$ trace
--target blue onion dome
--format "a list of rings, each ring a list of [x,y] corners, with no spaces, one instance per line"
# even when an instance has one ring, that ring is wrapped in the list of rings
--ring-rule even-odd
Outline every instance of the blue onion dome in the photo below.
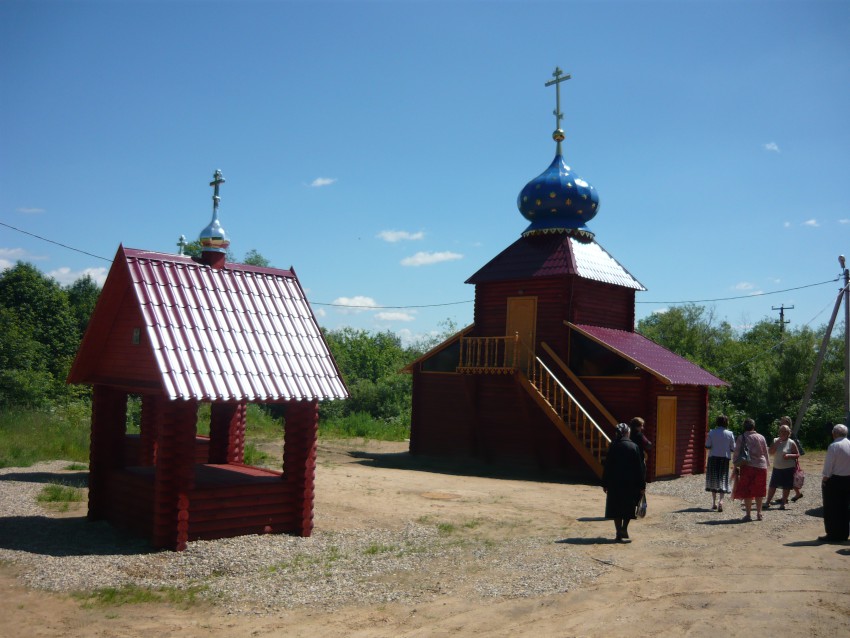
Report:
[[[595,237],[585,224],[597,214],[599,203],[599,197],[594,187],[582,179],[567,165],[559,152],[546,170],[523,188],[518,197],[517,205],[522,215],[532,223],[522,232],[523,237],[551,233],[565,233],[583,241],[590,241]]]

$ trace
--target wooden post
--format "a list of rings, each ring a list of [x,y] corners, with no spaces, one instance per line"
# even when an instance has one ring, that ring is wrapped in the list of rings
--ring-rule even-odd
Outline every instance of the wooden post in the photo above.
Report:
[[[296,521],[293,533],[306,537],[311,535],[313,528],[313,513],[318,421],[318,402],[314,400],[289,403],[287,407],[285,421],[283,463],[283,479],[291,485],[292,503]]]
[[[244,456],[246,404],[242,403],[215,403],[211,407],[209,463],[218,464],[226,464],[231,463],[240,464],[244,463]]]
[[[190,506],[190,493],[194,485],[194,450],[197,413],[197,401],[169,400],[157,399],[159,430],[154,492],[154,514],[152,540],[154,546],[160,548],[168,547],[180,551],[184,550],[188,541]]]
[[[90,444],[88,520],[107,518],[109,510],[109,475],[112,470],[119,469],[124,465],[123,451],[126,428],[126,416],[127,398],[126,394],[102,385],[94,385],[93,392]]]
[[[139,458],[135,461],[142,466],[153,466],[156,462],[156,453],[158,434],[158,425],[156,409],[156,398],[152,395],[143,395],[141,401],[140,440]]]

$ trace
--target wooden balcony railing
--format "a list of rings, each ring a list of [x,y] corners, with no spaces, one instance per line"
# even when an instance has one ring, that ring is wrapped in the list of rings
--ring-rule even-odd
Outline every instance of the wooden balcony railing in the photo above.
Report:
[[[457,371],[468,373],[511,373],[515,370],[520,369],[524,371],[528,370],[533,359],[533,355],[531,349],[524,345],[517,334],[513,336],[479,337],[461,337],[460,342],[460,358]]]

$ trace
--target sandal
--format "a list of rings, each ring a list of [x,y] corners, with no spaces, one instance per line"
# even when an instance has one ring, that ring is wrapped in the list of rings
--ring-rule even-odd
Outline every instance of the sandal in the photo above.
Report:
[[[784,503],[781,503],[779,507],[780,510],[786,510],[786,507]]]
[[[742,521],[747,522],[753,521],[752,520],[752,518],[750,514],[746,514],[742,519]]]
[[[718,505],[717,510],[717,511],[722,513],[723,511],[723,507],[722,503]]]
[[[762,521],[763,519],[762,514],[757,514],[757,519],[758,521]]]
[[[792,500],[790,501],[795,502],[803,498],[803,493],[801,493],[797,496],[795,496],[790,499]]]

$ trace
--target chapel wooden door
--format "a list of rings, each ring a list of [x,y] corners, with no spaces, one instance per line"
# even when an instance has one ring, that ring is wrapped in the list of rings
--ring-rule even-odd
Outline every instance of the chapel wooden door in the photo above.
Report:
[[[656,462],[655,475],[660,477],[675,474],[676,451],[676,430],[677,408],[677,396],[658,396],[657,402],[656,439],[655,445],[656,453]]]
[[[506,335],[508,339],[506,346],[506,355],[508,363],[513,363],[527,372],[530,360],[535,350],[537,297],[508,297],[507,303]],[[515,342],[510,338],[519,336],[519,348],[514,347]]]

